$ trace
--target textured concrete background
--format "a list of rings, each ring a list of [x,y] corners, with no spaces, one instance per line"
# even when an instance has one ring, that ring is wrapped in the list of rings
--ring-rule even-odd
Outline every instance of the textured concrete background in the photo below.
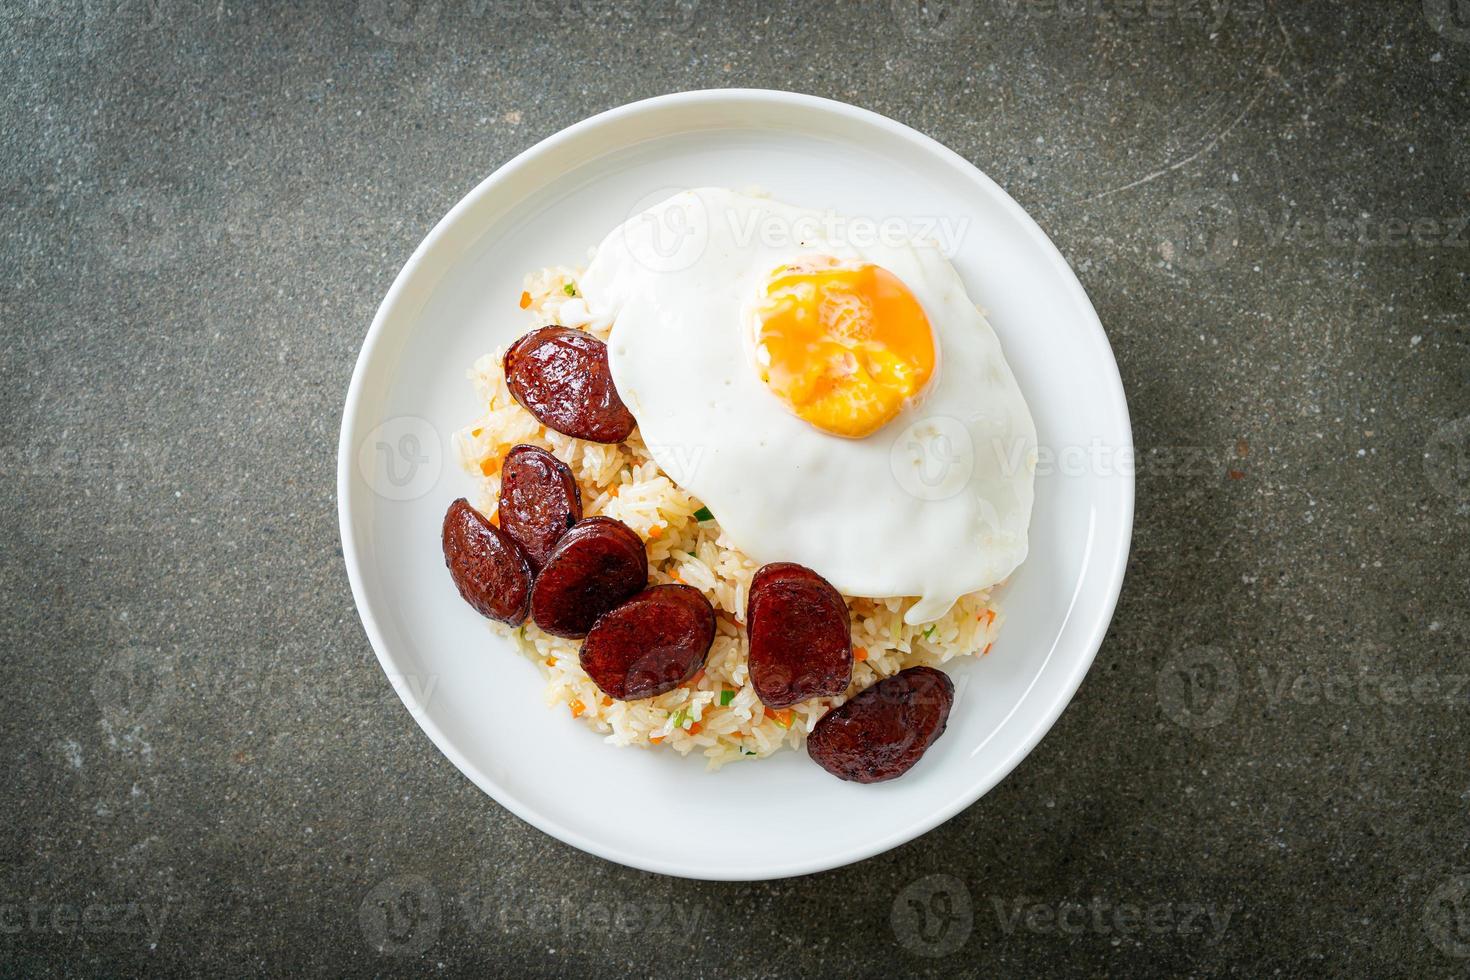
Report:
[[[701,975],[1328,973],[1462,977],[1470,966],[1470,587],[1470,230],[1470,10],[1463,1],[1005,0],[810,4],[576,0],[261,5],[210,0],[7,0],[0,8],[0,323],[2,709],[0,713],[0,973],[466,972]],[[334,511],[335,440],[350,370],[375,306],[415,244],[462,194],[517,151],[594,111],[671,90],[739,85],[795,89],[865,105],[936,136],[998,179],[1052,235],[1091,293],[1121,364],[1142,457],[1134,555],[1113,629],[1076,701],[1032,756],[983,801],[920,840],[854,868],[771,884],[700,884],[628,871],[585,856],[520,823],[466,782],[413,725],[372,658],[345,582]],[[799,801],[772,805],[772,819],[801,819]]]

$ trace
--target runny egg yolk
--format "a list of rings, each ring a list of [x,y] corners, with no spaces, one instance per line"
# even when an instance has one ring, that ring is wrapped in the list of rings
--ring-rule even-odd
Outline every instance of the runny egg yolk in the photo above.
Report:
[[[893,273],[873,264],[845,264],[835,259],[818,259],[780,267],[769,276],[755,315],[754,335],[757,365],[764,383],[793,413],[821,431],[848,438],[862,438],[880,429],[926,386],[936,364],[936,343],[929,321],[919,301]]]

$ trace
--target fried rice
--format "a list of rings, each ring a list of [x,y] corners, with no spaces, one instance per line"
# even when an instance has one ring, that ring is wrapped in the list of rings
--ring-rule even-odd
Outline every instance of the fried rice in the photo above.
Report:
[[[494,521],[503,456],[520,443],[543,447],[569,466],[581,489],[585,516],[605,515],[624,522],[644,539],[650,566],[650,584],[682,583],[700,589],[717,611],[717,634],[704,668],[684,685],[657,697],[625,702],[606,697],[579,666],[580,642],[547,635],[529,621],[517,628],[489,623],[539,666],[545,680],[544,698],[549,707],[562,707],[617,746],[665,747],[683,754],[700,751],[712,769],[736,760],[764,758],[785,747],[800,748],[822,714],[878,681],[915,665],[937,666],[955,658],[988,654],[1003,620],[989,589],[961,597],[942,619],[922,625],[904,624],[904,613],[917,599],[847,597],[855,659],[851,685],[842,696],[813,699],[776,712],[763,706],[748,678],[744,614],[750,582],[758,567],[728,539],[701,502],[679,488],[652,458],[637,431],[623,444],[607,445],[574,439],[544,427],[509,394],[502,369],[503,349],[480,358],[469,373],[485,409],[482,416],[456,434],[454,444],[461,464],[477,481],[474,505]],[[612,323],[591,318],[576,287],[576,270],[556,266],[527,276],[520,304],[529,316],[525,330],[552,323],[583,329],[605,341]]]

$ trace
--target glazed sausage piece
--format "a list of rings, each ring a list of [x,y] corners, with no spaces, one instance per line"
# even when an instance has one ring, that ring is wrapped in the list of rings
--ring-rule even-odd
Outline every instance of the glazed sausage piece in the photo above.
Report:
[[[543,449],[528,445],[517,445],[507,453],[502,466],[502,479],[498,503],[500,527],[520,545],[531,566],[533,574],[539,572],[559,539],[582,518],[582,507],[580,490],[568,466]]]
[[[777,562],[764,565],[753,576],[749,593],[754,594],[767,585],[779,581],[792,581],[807,582],[822,586],[837,603],[846,605],[839,592],[818,573],[808,567],[792,562]]]
[[[895,778],[910,770],[945,729],[954,696],[953,684],[945,673],[933,668],[921,666],[909,668],[868,688],[849,701],[827,713],[817,723],[807,741],[809,756],[822,768],[844,780],[871,783]]]
[[[557,326],[546,326],[526,334],[508,349],[503,364],[508,387],[513,397],[541,423],[565,435],[600,443],[617,443],[626,439],[634,429],[636,422],[617,393],[609,368],[606,345],[583,331]]]
[[[448,508],[442,527],[442,544],[446,565],[461,596],[482,615],[514,626],[523,622],[527,614],[532,582],[532,571],[526,558],[512,538],[486,519],[462,497]]]
[[[757,695],[768,708],[784,708],[815,697],[843,694],[851,682],[852,664],[850,621],[846,605],[839,592],[817,573],[798,564],[780,563],[761,568],[751,582],[746,618],[749,640],[749,675]]]
[[[700,591],[685,585],[658,585],[647,589],[598,618],[585,639],[580,656],[581,667],[605,694],[618,700],[636,700],[666,693],[688,680],[704,664],[716,632],[715,610]]]
[[[580,638],[586,635],[597,618],[643,589],[647,582],[647,558],[642,541],[635,532],[620,522],[606,517],[592,517],[579,522],[560,539],[537,576],[531,591],[530,612],[535,623],[547,633],[567,638]]]

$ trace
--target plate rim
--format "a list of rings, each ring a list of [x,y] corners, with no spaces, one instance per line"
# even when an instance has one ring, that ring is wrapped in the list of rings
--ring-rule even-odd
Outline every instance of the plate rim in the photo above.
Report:
[[[866,860],[925,834],[983,798],[1024,760],[1050,731],[1072,700],[1095,660],[1117,608],[1132,542],[1136,492],[1134,473],[1122,474],[1120,528],[1121,542],[1107,571],[1106,593],[1084,642],[1085,652],[1046,703],[1015,750],[985,777],[958,793],[953,801],[922,818],[842,854],[769,866],[754,864],[737,871],[713,871],[646,857],[595,841],[522,803],[469,761],[426,713],[408,702],[409,694],[391,680],[401,672],[389,653],[381,630],[366,600],[361,559],[351,531],[352,470],[368,365],[382,340],[384,324],[427,254],[476,203],[549,152],[591,131],[645,113],[701,102],[754,102],[831,113],[885,130],[944,160],[987,188],[1045,252],[1084,318],[1091,338],[1107,353],[1101,379],[1121,415],[1123,443],[1116,448],[1131,459],[1134,451],[1131,417],[1116,358],[1094,307],[1072,268],[1040,225],[1004,189],[970,161],[932,137],[878,112],[824,97],[781,90],[750,88],[715,88],[675,92],[634,101],[591,115],[542,139],[505,162],[463,195],[412,251],[380,303],[358,353],[347,391],[338,441],[337,494],[339,535],[354,605],[379,664],[414,721],[435,746],[470,782],[501,806],[529,825],[587,854],[642,871],[697,880],[760,881],[824,872]]]

